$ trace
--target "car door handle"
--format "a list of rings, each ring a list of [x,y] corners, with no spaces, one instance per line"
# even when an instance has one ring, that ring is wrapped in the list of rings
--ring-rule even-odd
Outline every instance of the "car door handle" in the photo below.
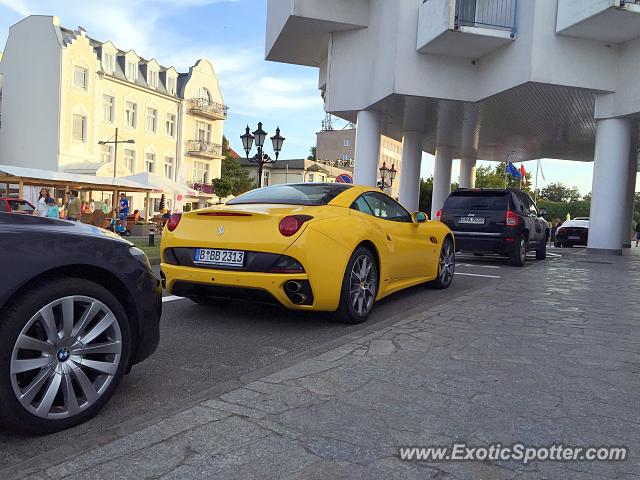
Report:
[[[388,234],[386,234],[387,240],[390,241],[392,240],[392,237]]]

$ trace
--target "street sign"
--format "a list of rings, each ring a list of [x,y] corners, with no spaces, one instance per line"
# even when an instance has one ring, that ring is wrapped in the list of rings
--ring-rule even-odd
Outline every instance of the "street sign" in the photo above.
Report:
[[[345,173],[337,176],[335,181],[339,183],[346,183],[351,184],[353,183],[353,179],[351,176],[351,175]]]

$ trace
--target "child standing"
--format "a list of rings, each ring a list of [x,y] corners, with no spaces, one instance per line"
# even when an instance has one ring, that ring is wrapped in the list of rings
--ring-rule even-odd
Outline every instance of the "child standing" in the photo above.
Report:
[[[51,197],[46,198],[47,210],[47,214],[45,215],[49,218],[52,218],[59,219],[59,207],[55,204],[55,200]]]

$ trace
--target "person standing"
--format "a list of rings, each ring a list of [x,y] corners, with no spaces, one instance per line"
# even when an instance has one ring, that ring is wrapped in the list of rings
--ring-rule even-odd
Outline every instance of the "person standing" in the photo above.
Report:
[[[125,193],[121,193],[120,195],[119,208],[119,212],[121,224],[124,225],[129,214],[129,203]]]
[[[640,243],[640,223],[639,221],[636,225],[636,245],[634,246],[638,247]]]
[[[47,203],[47,199],[51,198],[48,189],[42,188],[40,191],[40,195],[36,204],[33,214],[42,217],[47,217],[48,207]]]
[[[54,199],[52,197],[48,197],[46,201],[47,207],[47,215],[45,215],[49,218],[59,219],[59,208],[56,204]]]
[[[68,191],[67,196],[68,200],[65,206],[65,219],[72,221],[78,221],[80,216],[80,212],[81,208],[80,201],[77,197],[77,191]]]

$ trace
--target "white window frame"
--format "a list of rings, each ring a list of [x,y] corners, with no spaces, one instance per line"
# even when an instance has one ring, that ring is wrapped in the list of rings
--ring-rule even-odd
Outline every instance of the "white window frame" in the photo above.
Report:
[[[173,179],[174,174],[175,170],[175,156],[165,155],[164,159],[163,172],[164,176],[169,179]]]
[[[314,182],[315,178],[314,173],[307,173],[307,182]]]
[[[126,70],[125,75],[128,81],[135,82],[137,81],[138,69],[138,63],[134,61],[127,60],[125,63],[125,68]]]
[[[344,147],[350,147],[351,145],[351,139],[347,138],[345,138],[343,144]]]
[[[137,127],[138,112],[137,103],[131,100],[126,100],[125,103],[125,116],[124,114],[125,127],[131,129],[136,129]],[[131,110],[129,110],[129,106],[132,106]],[[132,112],[131,114],[128,112]]]
[[[72,113],[72,140],[76,142],[80,142],[85,143],[87,142],[87,126],[88,118],[86,114],[80,113]],[[76,137],[76,117],[81,117],[81,127],[80,138]]]
[[[177,115],[173,113],[168,112],[166,116],[165,125],[165,132],[166,136],[171,138],[175,138],[176,134],[176,127]]]
[[[158,108],[154,106],[147,106],[146,111],[145,119],[146,131],[153,134],[157,134],[158,120]]]
[[[168,94],[174,95],[176,94],[177,86],[177,78],[174,76],[167,76],[167,86],[166,86]]]
[[[158,89],[159,81],[159,72],[156,70],[150,69],[148,70],[147,71],[147,82],[150,87],[154,89]]]
[[[155,153],[153,152],[145,152],[145,172],[153,174],[155,174],[156,168],[156,162],[157,158]]]
[[[113,52],[107,51],[102,52],[102,69],[105,73],[109,75],[113,75],[115,71],[116,56]]]
[[[212,127],[209,123],[197,120],[195,128],[196,130],[195,136],[195,140],[201,141],[209,143],[211,142],[212,131]],[[203,132],[203,135],[200,133]]]
[[[115,96],[105,93],[102,96],[102,121],[106,123],[113,124],[115,121]]]
[[[76,65],[73,69],[73,83],[74,87],[80,89],[84,91],[88,91],[89,73],[88,69],[84,67]],[[80,83],[78,81],[78,74],[82,75]]]
[[[210,165],[208,162],[194,161],[193,166],[192,175],[194,183],[207,184],[210,180]]]
[[[103,144],[105,145],[100,145],[100,162],[103,163],[109,163],[113,161],[113,152],[114,152],[112,144]]]
[[[123,162],[126,168],[130,170],[132,174],[135,173],[136,167],[136,150],[133,148],[123,148]],[[130,156],[128,152],[132,152]]]

